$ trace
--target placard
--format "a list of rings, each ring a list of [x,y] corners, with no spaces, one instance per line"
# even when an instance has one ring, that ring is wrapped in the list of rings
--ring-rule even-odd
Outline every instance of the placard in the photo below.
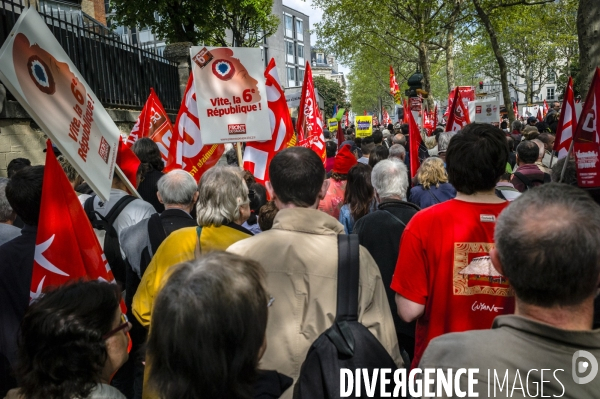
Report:
[[[367,137],[372,135],[372,116],[356,116],[355,120],[356,128],[356,138],[362,138]]]
[[[110,193],[120,133],[117,127],[38,13],[34,8],[28,8],[20,17],[0,51],[0,79],[8,88],[35,121],[103,201],[107,201]]]
[[[471,120],[472,122],[493,124],[498,125],[500,121],[500,102],[494,98],[495,99],[490,99],[471,101],[469,103],[469,112],[470,116],[475,116]]]
[[[271,139],[271,134],[263,64],[260,48],[201,47],[193,46],[190,50],[200,125],[201,136],[203,144],[222,144],[232,142],[261,141]]]
[[[338,120],[333,118],[332,119],[328,119],[328,130],[332,131],[330,132],[337,131],[338,124]]]

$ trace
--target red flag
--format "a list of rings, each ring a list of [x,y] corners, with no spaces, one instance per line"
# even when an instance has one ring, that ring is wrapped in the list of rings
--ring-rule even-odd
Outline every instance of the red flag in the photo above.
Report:
[[[391,94],[394,98],[395,103],[400,104],[401,104],[401,95],[398,83],[397,82],[394,71],[392,66],[390,66],[390,92]]]
[[[346,109],[343,120],[344,122],[344,127],[347,128],[349,127],[349,111],[347,110]]]
[[[537,119],[539,122],[543,122],[542,109],[542,107],[538,107],[537,114]]]
[[[301,98],[299,108],[299,113],[297,123],[297,128],[299,141],[298,145],[304,147],[310,148],[319,155],[324,163],[326,159],[326,151],[322,125],[322,119],[318,108],[310,64],[309,62],[306,62],[305,72]]]
[[[382,122],[387,128],[387,125],[391,123],[391,118],[390,118],[388,113],[386,109],[384,108],[383,107],[382,116]]]
[[[169,141],[168,160],[165,168],[165,172],[175,169],[182,169],[188,171],[198,182],[204,172],[216,164],[224,152],[224,145],[203,145],[201,138],[195,89],[193,82],[193,75],[190,74],[180,109],[178,114],[173,132],[173,138]]]
[[[131,148],[124,143],[122,138],[120,136],[119,143],[119,147],[118,147],[116,163],[122,170],[132,185],[137,189],[137,172],[141,162],[134,152],[131,149]]]
[[[433,113],[426,110],[424,110],[423,113],[423,126],[427,131],[427,135],[430,136],[435,129],[434,121],[433,117]]]
[[[449,115],[448,121],[445,130],[446,132],[457,131],[461,129],[470,123],[469,113],[464,104],[461,96],[460,91],[457,87],[454,92],[454,95],[451,108]]]
[[[405,110],[405,115],[408,120],[409,130],[409,137],[410,159],[410,168],[411,178],[413,178],[416,174],[420,165],[419,149],[422,144],[422,139],[419,128],[414,118],[410,109]]]
[[[42,189],[41,210],[36,239],[36,243],[30,295],[31,300],[38,298],[43,292],[46,287],[62,285],[71,280],[84,279],[105,281],[115,283],[114,278],[96,236],[76,194],[53,153],[50,141],[48,139],[45,168]]]
[[[273,157],[280,151],[289,147],[295,146],[296,142],[293,125],[286,101],[284,92],[281,87],[274,59],[271,59],[264,73],[266,80],[267,98],[269,110],[271,131],[272,136],[271,140],[258,142],[248,142],[244,153],[243,164],[244,169],[252,173],[255,177],[256,181],[264,185],[269,179],[269,175],[268,168]]]
[[[173,130],[173,127],[169,118],[153,88],[150,88],[150,93],[144,107],[126,142],[127,146],[130,147],[140,138],[145,137],[149,137],[158,144],[165,163],[168,159],[168,150]]]
[[[408,123],[409,119],[408,118],[407,112],[409,112],[411,111],[408,107],[406,99],[404,101],[403,107],[404,111],[403,118],[403,122],[404,124]]]
[[[600,163],[599,159],[600,145],[600,113],[600,68],[597,67],[583,107],[578,124],[573,137],[574,143],[574,151],[576,163],[579,187],[600,187]]]
[[[342,126],[342,122],[338,122],[337,136],[336,137],[338,144],[338,148],[345,140],[344,132],[344,128]]]
[[[517,119],[519,115],[518,110],[518,105],[516,101],[514,101],[513,104],[513,110],[515,118],[516,119]]]
[[[434,129],[437,128],[438,124],[438,108],[436,103],[434,111]]]
[[[549,111],[548,105],[545,99],[543,101],[543,117],[545,118],[548,112],[548,109]]]
[[[572,77],[569,77],[564,96],[558,123],[556,132],[556,136],[553,150],[558,153],[558,160],[566,156],[567,156],[569,148],[571,144],[574,130],[577,126],[577,120],[575,108],[573,85]]]

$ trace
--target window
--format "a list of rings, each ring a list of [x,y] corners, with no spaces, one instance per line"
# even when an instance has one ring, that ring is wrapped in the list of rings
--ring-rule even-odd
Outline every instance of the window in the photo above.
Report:
[[[292,38],[293,38],[293,23],[292,16],[285,14],[284,15],[284,22],[285,32],[285,36]]]
[[[298,68],[298,77],[297,75],[298,80],[298,84],[299,86],[303,84],[304,76],[304,72],[305,72],[304,68]]]
[[[317,53],[317,63],[319,64],[323,64],[325,63],[324,58],[324,54],[322,53]]]
[[[297,40],[302,41],[303,41],[303,21],[300,19],[296,19],[296,36]]]
[[[548,77],[547,82],[550,83],[555,83],[556,79],[556,75],[554,69],[552,68],[548,68],[547,71]]]
[[[297,63],[301,65],[304,65],[305,61],[304,56],[304,45],[300,44],[298,44],[297,47],[297,56],[298,58]]]
[[[553,87],[547,87],[547,94],[546,99],[549,100],[555,100],[555,88]]]
[[[294,54],[294,43],[286,40],[285,42],[286,52],[286,61],[289,63],[295,63]]]
[[[296,85],[295,68],[293,67],[289,67],[289,66],[285,69],[287,69],[287,73],[288,87],[295,87]]]

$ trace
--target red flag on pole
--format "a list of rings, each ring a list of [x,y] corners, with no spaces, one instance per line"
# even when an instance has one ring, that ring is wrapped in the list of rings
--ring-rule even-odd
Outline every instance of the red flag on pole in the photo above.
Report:
[[[543,117],[545,118],[548,112],[548,109],[549,111],[548,105],[545,99],[543,101]]]
[[[165,161],[168,159],[168,145],[170,141],[173,129],[170,119],[154,90],[150,87],[150,94],[142,110],[138,119],[126,141],[126,146],[131,147],[139,138],[148,137],[158,144]]]
[[[454,95],[445,131],[448,132],[457,131],[461,129],[470,123],[469,113],[464,104],[460,92],[460,91],[457,87],[454,91]]]
[[[116,163],[120,167],[127,178],[133,186],[133,187],[137,189],[137,172],[141,163],[139,159],[129,146],[124,143],[122,138],[120,136],[119,143],[119,147],[118,147]]]
[[[272,136],[271,140],[258,142],[248,142],[245,149],[243,160],[243,168],[253,174],[257,182],[264,185],[269,179],[269,175],[268,168],[273,157],[282,150],[296,145],[296,137],[294,133],[293,125],[286,101],[284,92],[281,87],[274,59],[271,59],[265,71],[264,75],[266,79],[267,97],[270,119],[271,134]]]
[[[410,121],[409,120],[408,117],[407,112],[411,112],[412,111],[408,108],[407,101],[405,98],[403,106],[404,111],[403,118],[403,123],[406,124]]]
[[[574,130],[577,126],[577,120],[575,108],[573,85],[573,81],[571,77],[569,77],[564,96],[558,123],[556,132],[556,136],[553,150],[558,153],[557,160],[567,156],[569,148],[571,144]]]
[[[48,142],[42,190],[41,209],[36,239],[36,243],[30,293],[30,301],[38,298],[47,286],[59,286],[71,280],[81,279],[98,280],[114,283],[114,277],[90,223],[81,204],[68,179],[55,157],[49,139]]]
[[[408,120],[409,130],[409,137],[410,159],[410,168],[411,178],[415,177],[420,165],[419,149],[422,144],[422,139],[419,128],[414,118],[410,109],[405,111],[405,115]]]
[[[599,158],[600,146],[600,104],[600,68],[596,68],[596,70],[583,107],[578,124],[573,137],[574,143],[574,152],[576,161],[578,180],[578,186],[587,188],[596,187],[600,187],[600,162]]]
[[[299,146],[310,148],[318,154],[324,163],[326,159],[326,151],[322,125],[322,121],[318,107],[310,63],[306,61],[306,66],[297,122],[297,130],[299,133]]]
[[[537,114],[537,119],[539,122],[543,122],[542,109],[542,107],[538,107]]]
[[[200,124],[196,99],[195,87],[193,83],[193,75],[190,74],[186,88],[178,114],[173,132],[173,136],[169,143],[168,158],[165,169],[166,172],[176,169],[182,169],[188,171],[198,182],[204,172],[216,164],[224,152],[224,145],[203,145],[200,132]]]
[[[513,104],[513,110],[515,118],[516,119],[518,119],[519,115],[518,110],[518,105],[516,101],[514,101]]]
[[[390,66],[390,92],[393,97],[396,104],[401,104],[401,95],[398,83],[397,82],[394,71],[392,66]]]

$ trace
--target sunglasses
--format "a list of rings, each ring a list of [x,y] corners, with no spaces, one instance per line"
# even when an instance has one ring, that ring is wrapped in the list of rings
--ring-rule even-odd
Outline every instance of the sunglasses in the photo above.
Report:
[[[102,339],[105,340],[109,338],[117,333],[122,330],[127,329],[130,325],[130,324],[126,315],[125,314],[121,314],[121,318],[122,324],[110,331],[104,335],[103,335]]]

